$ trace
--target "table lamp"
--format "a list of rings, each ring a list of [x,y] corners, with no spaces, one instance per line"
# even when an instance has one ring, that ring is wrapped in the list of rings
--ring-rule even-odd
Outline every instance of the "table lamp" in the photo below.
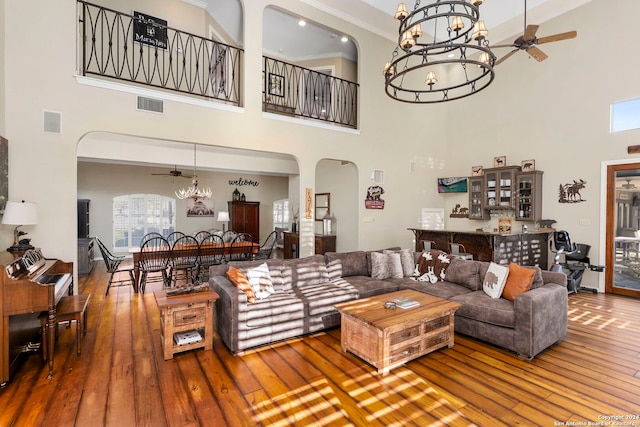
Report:
[[[222,222],[223,224],[223,232],[227,231],[225,229],[225,227],[227,222],[230,221],[229,213],[226,211],[219,211],[218,213],[217,220],[218,222]]]
[[[14,232],[14,242],[12,246],[6,249],[11,252],[24,251],[35,248],[29,243],[30,239],[24,239],[20,242],[20,236],[26,235],[27,233],[18,229],[23,225],[34,225],[38,223],[37,208],[37,204],[23,201],[17,202],[7,201],[4,213],[2,220],[2,224],[12,225],[16,225]]]

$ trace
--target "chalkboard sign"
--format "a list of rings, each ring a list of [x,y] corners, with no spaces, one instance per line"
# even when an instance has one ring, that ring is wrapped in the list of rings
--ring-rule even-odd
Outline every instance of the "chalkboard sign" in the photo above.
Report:
[[[154,46],[159,48],[166,49],[168,45],[167,32],[167,21],[149,15],[134,11],[133,30],[134,28],[134,41],[137,42]]]

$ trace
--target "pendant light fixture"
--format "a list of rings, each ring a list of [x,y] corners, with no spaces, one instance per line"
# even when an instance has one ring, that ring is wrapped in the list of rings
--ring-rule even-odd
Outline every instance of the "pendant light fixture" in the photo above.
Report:
[[[197,169],[196,164],[196,146],[194,143],[194,171],[193,175],[192,186],[186,189],[181,189],[175,192],[177,199],[191,199],[195,202],[202,199],[210,199],[212,195],[212,192],[210,188],[202,189],[198,187],[198,183],[196,169]]]

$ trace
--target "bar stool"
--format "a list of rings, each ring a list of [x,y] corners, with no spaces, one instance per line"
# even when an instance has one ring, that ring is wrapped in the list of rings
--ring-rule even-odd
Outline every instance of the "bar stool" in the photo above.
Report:
[[[56,307],[56,315],[55,332],[57,337],[57,327],[60,322],[76,322],[76,338],[77,354],[81,355],[81,347],[82,335],[86,334],[87,307],[90,294],[82,294],[62,297]],[[47,346],[48,338],[47,334],[49,333],[47,326],[48,320],[48,312],[42,312],[39,317],[41,323],[43,356],[47,361]]]
[[[435,242],[434,241],[422,240],[423,246],[423,251],[428,251],[426,252],[433,250],[437,250],[437,247]]]
[[[451,243],[449,244],[450,248],[450,254],[455,257],[460,259],[473,260],[473,255],[466,252],[464,245],[456,243]]]

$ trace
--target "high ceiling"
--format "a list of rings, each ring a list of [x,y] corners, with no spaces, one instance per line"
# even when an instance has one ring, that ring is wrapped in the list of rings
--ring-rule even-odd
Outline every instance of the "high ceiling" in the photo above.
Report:
[[[357,56],[355,45],[351,41],[342,44],[339,39],[344,35],[336,29],[326,27],[320,22],[308,22],[305,28],[298,27],[298,20],[305,17],[270,7],[265,12],[263,26],[264,52],[270,55],[277,55],[288,60],[303,60],[313,57],[319,58],[331,55],[338,55],[355,60]],[[393,0],[300,0],[302,2],[352,23],[391,40],[397,40],[398,23],[393,18],[398,2]],[[512,40],[523,32],[525,0],[485,0],[480,7],[480,14],[490,32],[488,38],[492,44]],[[242,7],[239,0],[206,0],[209,13],[220,23],[235,43],[242,44]],[[592,0],[527,0],[527,22],[533,24],[540,24],[587,3]],[[410,11],[416,2],[404,0]],[[422,1],[423,5],[432,0]]]

